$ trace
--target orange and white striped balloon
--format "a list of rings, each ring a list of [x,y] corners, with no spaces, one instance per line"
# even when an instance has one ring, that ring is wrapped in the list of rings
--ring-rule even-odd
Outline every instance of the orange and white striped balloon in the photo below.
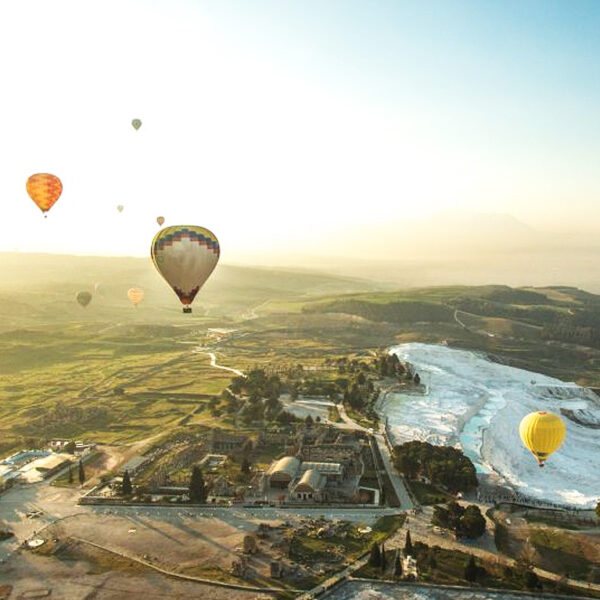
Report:
[[[139,288],[130,288],[127,293],[128,298],[135,307],[136,307],[143,301],[144,297],[144,290]]]

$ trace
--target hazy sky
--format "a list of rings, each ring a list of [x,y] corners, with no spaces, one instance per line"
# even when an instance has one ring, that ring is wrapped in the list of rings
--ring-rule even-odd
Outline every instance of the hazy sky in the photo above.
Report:
[[[118,0],[114,1],[8,0],[0,3],[0,190],[3,223],[0,250],[145,255],[156,228],[155,217],[162,213],[169,224],[192,223],[211,228],[221,240],[223,258],[239,260],[251,252],[302,243],[311,254],[327,254],[326,231],[343,227],[421,217],[437,211],[470,210],[509,213],[537,228],[600,230],[600,1],[529,1],[244,0]],[[45,221],[25,192],[25,180],[34,172],[51,172],[63,179],[64,193]],[[139,132],[130,127],[133,117],[144,121]]]

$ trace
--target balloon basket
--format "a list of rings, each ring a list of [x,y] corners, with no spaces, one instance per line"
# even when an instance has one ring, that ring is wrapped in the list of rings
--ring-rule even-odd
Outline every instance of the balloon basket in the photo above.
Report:
[[[188,314],[192,313],[192,308],[187,306],[185,307],[183,307],[183,312],[184,314]]]

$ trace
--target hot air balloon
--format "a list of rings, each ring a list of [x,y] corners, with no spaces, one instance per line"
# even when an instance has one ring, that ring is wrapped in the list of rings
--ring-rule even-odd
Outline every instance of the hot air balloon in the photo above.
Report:
[[[92,294],[86,291],[82,291],[78,293],[76,297],[77,301],[81,306],[85,308],[90,302],[92,298]]]
[[[162,226],[164,224],[165,220],[166,219],[162,216],[158,216],[156,220],[159,226]]]
[[[175,292],[184,306],[183,313],[192,313],[191,305],[197,293],[213,271],[218,261],[220,253],[219,243],[215,235],[207,229],[197,226],[170,226],[159,231],[154,238],[151,247],[151,256],[156,268]]]
[[[131,123],[133,127],[137,130],[141,127],[142,123],[140,119],[133,119]]]
[[[124,210],[124,206],[123,205],[119,205],[118,204],[117,209],[120,213]]]
[[[136,287],[128,289],[127,295],[132,304],[137,308],[138,304],[142,303],[144,296],[144,290]]]
[[[548,457],[560,447],[566,435],[566,427],[562,419],[557,414],[546,412],[533,412],[523,418],[520,423],[519,428],[519,434],[524,445],[537,459],[540,467],[543,467]]]
[[[46,214],[59,198],[62,192],[63,187],[59,178],[54,175],[46,173],[38,173],[29,177],[26,184],[26,189],[28,194],[44,214],[45,217]]]

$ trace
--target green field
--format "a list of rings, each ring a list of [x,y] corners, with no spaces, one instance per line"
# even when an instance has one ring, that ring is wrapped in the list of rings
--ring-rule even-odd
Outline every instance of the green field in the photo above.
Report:
[[[199,295],[192,315],[183,315],[175,297],[145,259],[124,259],[4,254],[0,263],[0,307],[4,316],[0,326],[0,452],[41,443],[54,436],[110,443],[125,443],[181,427],[218,426],[233,427],[232,420],[213,416],[206,403],[227,388],[233,374],[210,365],[207,349],[216,353],[219,364],[246,371],[254,367],[283,368],[293,365],[322,365],[324,358],[365,353],[405,341],[444,342],[451,346],[482,350],[498,360],[592,386],[600,384],[600,297],[574,288],[514,289],[505,286],[445,287],[384,292],[371,282],[304,272],[221,266]],[[125,295],[130,284],[145,287],[147,296],[138,310],[129,305]],[[79,289],[92,289],[99,281],[98,292],[85,310],[73,299]],[[228,328],[232,333],[218,341],[209,336],[209,328]]]

